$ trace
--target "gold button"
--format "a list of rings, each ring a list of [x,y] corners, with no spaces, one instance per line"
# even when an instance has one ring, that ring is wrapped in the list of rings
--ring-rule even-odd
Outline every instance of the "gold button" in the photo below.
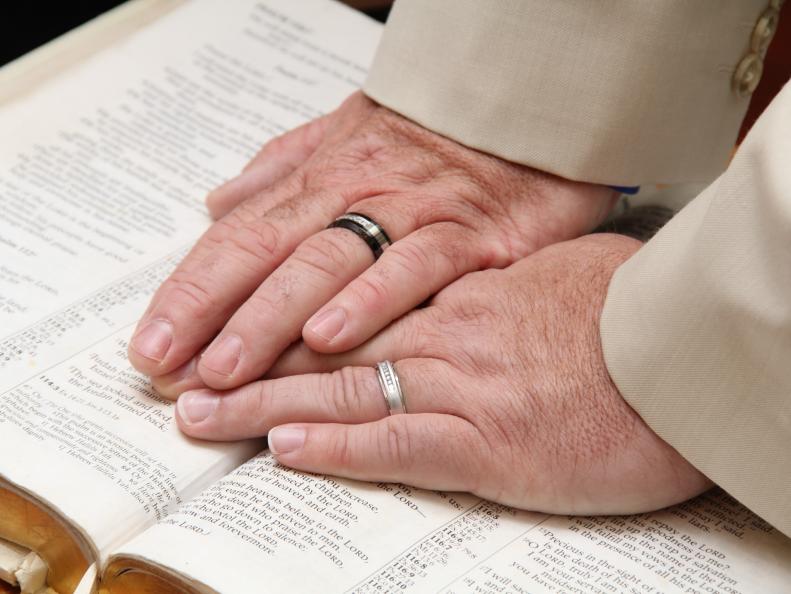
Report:
[[[755,53],[751,53],[746,55],[737,67],[732,80],[732,85],[735,92],[741,97],[745,97],[751,94],[757,87],[761,77],[763,68],[763,63],[761,57]]]
[[[779,17],[779,11],[769,7],[761,16],[757,22],[751,38],[751,51],[758,54],[763,54],[766,50],[777,28]]]

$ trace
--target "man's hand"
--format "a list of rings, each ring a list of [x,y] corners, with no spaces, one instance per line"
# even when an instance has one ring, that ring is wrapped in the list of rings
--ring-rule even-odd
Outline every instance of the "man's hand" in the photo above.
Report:
[[[441,291],[427,307],[412,312],[354,351],[325,356],[296,344],[271,368],[272,377],[226,393],[201,390],[183,394],[178,401],[178,421],[183,431],[197,438],[227,440],[269,434],[270,447],[281,463],[299,469],[366,480],[402,482],[424,488],[466,491],[513,506],[555,513],[584,514],[645,512],[685,500],[710,486],[709,481],[657,436],[623,400],[609,376],[602,355],[598,322],[613,271],[640,246],[636,241],[618,235],[595,235],[548,247],[506,269],[472,273]],[[406,399],[408,414],[390,416],[372,365],[386,359],[394,360]]]
[[[315,350],[328,353],[341,352],[360,345],[384,327],[466,272],[508,265],[546,245],[586,233],[605,217],[616,195],[605,187],[571,182],[474,151],[424,129],[356,93],[336,111],[269,143],[240,176],[208,196],[209,208],[217,220],[154,297],[131,342],[129,357],[135,368],[153,377],[155,388],[172,397],[186,389],[205,385],[226,390],[261,377],[286,347],[301,337]],[[347,210],[363,213],[381,224],[394,243],[375,264],[366,242],[347,230],[324,228]],[[211,342],[202,357],[196,356]]]

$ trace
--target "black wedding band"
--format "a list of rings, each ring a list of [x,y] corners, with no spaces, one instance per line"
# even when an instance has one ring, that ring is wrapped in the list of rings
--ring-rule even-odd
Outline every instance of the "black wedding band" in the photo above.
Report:
[[[372,251],[375,261],[381,256],[383,252],[391,243],[390,239],[384,229],[371,218],[359,213],[347,213],[337,218],[328,228],[342,228],[350,230],[363,239]]]

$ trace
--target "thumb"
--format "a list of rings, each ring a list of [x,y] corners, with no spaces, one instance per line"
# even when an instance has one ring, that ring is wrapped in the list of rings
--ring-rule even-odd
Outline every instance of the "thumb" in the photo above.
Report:
[[[269,188],[292,173],[313,154],[324,138],[327,126],[327,116],[321,116],[267,142],[250,162],[245,167],[242,173],[211,192],[206,199],[207,206],[212,217],[216,220],[222,217],[246,199]]]
[[[433,414],[403,414],[391,416],[375,422],[354,425],[332,424],[291,424],[275,427],[268,433],[269,449],[280,463],[298,470],[321,474],[326,474],[366,481],[404,483],[422,488],[457,491],[476,491],[479,478],[483,476],[485,442],[476,428],[466,420],[451,415]]]

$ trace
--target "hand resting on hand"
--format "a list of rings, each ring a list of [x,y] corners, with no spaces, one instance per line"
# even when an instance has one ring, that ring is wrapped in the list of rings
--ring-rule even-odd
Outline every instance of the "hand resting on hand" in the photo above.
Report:
[[[599,334],[599,321],[611,275],[641,244],[623,236],[601,234],[551,246],[504,269],[471,273],[444,289],[426,307],[411,312],[356,349],[340,354],[319,354],[301,342],[287,351],[270,371],[270,378],[225,393],[202,389],[183,394],[178,402],[178,422],[185,433],[202,439],[227,440],[268,435],[270,447],[281,463],[299,469],[372,481],[400,482],[431,489],[470,491],[482,497],[521,508],[564,514],[638,513],[686,500],[709,487],[710,482],[649,428],[621,397],[605,366]],[[390,416],[372,365],[386,358],[394,361],[407,402],[408,414]]]
[[[569,181],[475,151],[431,132],[356,93],[336,111],[268,143],[240,176],[208,196],[209,209],[218,219],[156,293],[137,328],[128,353],[133,366],[150,376],[158,392],[173,398],[184,390],[204,386],[229,390],[261,377],[288,346],[302,337],[307,345],[319,352],[336,353],[359,346],[383,328],[465,273],[483,269],[504,267],[549,244],[578,236],[594,228],[607,214],[616,195],[609,188]],[[367,243],[346,229],[324,229],[347,210],[362,213],[379,222],[394,242],[375,263]]]

